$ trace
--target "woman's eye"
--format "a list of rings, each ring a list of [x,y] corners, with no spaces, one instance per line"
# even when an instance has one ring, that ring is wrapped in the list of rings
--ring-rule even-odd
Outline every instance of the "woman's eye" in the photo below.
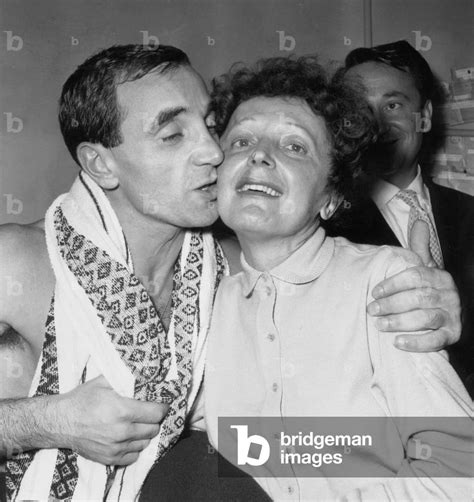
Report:
[[[307,151],[305,147],[297,143],[291,143],[285,147],[292,152],[300,154],[304,154],[308,152]]]
[[[248,139],[242,138],[238,138],[240,139],[237,139],[232,142],[232,146],[238,148],[244,148],[248,146],[249,146],[250,143]]]

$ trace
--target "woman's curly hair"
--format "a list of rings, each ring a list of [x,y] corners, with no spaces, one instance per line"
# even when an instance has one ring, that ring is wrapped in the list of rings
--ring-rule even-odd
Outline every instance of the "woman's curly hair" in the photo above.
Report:
[[[331,155],[333,163],[329,180],[329,185],[344,197],[350,198],[355,189],[360,187],[360,183],[365,181],[367,172],[365,154],[368,146],[374,141],[376,129],[372,114],[360,90],[345,84],[343,70],[337,71],[331,78],[328,73],[317,61],[315,55],[296,58],[274,57],[261,60],[252,68],[234,65],[229,72],[213,79],[211,92],[212,108],[216,116],[216,130],[219,136],[223,134],[234,111],[241,103],[256,97],[283,97],[303,99],[314,113],[323,118],[326,124],[332,144]]]

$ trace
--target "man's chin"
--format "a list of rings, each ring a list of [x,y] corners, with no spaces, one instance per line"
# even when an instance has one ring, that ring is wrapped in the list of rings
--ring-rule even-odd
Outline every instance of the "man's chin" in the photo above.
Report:
[[[377,177],[386,178],[384,177],[391,176],[396,173],[399,167],[396,157],[396,152],[392,149],[385,148],[387,149],[380,149],[370,155],[368,161],[369,172]]]
[[[216,222],[218,218],[217,205],[214,201],[214,203],[210,202],[205,209],[196,210],[195,214],[189,221],[187,228],[195,228],[206,227],[210,226]]]

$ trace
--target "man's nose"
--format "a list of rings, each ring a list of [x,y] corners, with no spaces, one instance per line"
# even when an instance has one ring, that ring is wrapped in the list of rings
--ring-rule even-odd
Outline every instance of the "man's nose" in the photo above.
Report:
[[[275,167],[275,162],[271,153],[270,145],[260,142],[252,152],[248,160],[248,164],[252,166],[257,166],[268,167],[272,168]]]
[[[389,130],[389,126],[386,118],[381,110],[376,107],[372,106],[371,105],[371,110],[373,114],[373,118],[375,123],[377,127],[377,137],[379,138],[384,136]]]
[[[208,165],[217,166],[222,163],[224,157],[221,149],[218,143],[210,133],[207,131],[205,137],[201,139],[202,143],[199,148],[195,151],[194,156],[194,160],[195,164],[200,165]]]

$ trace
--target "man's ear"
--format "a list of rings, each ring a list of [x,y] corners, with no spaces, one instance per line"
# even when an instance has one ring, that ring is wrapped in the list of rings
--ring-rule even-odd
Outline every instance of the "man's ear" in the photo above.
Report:
[[[95,182],[105,190],[111,190],[115,189],[119,186],[119,182],[114,170],[114,161],[109,150],[102,145],[88,142],[83,142],[78,145],[77,150],[77,157],[83,170],[88,173]]]
[[[426,133],[430,131],[432,126],[432,120],[433,108],[431,100],[428,99],[423,106],[421,113],[421,132]]]
[[[322,219],[327,220],[332,217],[332,216],[336,211],[339,206],[343,201],[343,196],[338,194],[334,193],[330,195],[328,200],[320,210],[320,215]]]

